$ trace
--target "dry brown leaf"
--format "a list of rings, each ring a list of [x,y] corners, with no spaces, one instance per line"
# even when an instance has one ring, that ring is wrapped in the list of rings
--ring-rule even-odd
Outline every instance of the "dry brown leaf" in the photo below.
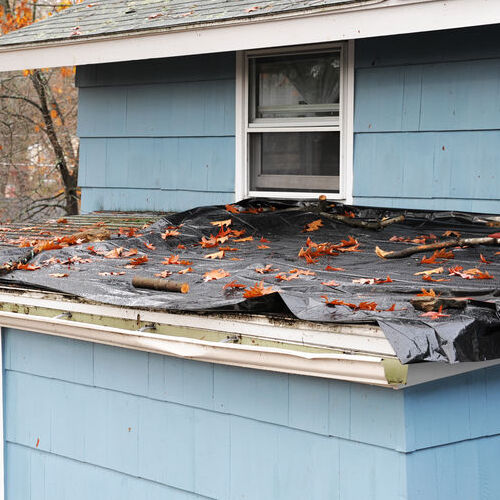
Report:
[[[381,258],[385,258],[389,255],[393,253],[392,251],[385,251],[380,248],[381,247],[376,246],[375,251],[376,255],[380,257]]]
[[[217,252],[205,255],[204,258],[207,259],[221,259],[223,258],[225,254],[223,250]]]
[[[419,272],[413,274],[416,276],[423,275],[428,276],[434,274],[440,274],[444,272],[444,268],[442,267],[438,267],[440,268],[436,268]]]
[[[205,282],[221,279],[230,276],[230,273],[229,273],[222,269],[216,269],[207,272],[203,275],[204,281]]]
[[[209,223],[212,225],[221,227],[224,226],[228,226],[232,224],[232,219],[229,219],[221,221],[215,221]]]

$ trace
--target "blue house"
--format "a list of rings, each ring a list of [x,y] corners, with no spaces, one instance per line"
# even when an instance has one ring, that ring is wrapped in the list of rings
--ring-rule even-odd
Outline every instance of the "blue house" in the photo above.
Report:
[[[500,3],[493,0],[346,0],[250,2],[246,0],[208,0],[203,2],[99,0],[81,3],[49,19],[0,38],[0,70],[76,65],[79,96],[80,178],[83,211],[182,211],[199,205],[225,204],[249,197],[310,199],[324,193],[329,200],[364,206],[500,214]],[[500,361],[401,364],[380,328],[371,325],[319,324],[302,321],[277,322],[262,316],[178,314],[84,302],[56,292],[0,290],[3,393],[2,479],[7,500],[171,499],[266,500],[494,500],[500,498]],[[244,341],[230,343],[235,335]]]

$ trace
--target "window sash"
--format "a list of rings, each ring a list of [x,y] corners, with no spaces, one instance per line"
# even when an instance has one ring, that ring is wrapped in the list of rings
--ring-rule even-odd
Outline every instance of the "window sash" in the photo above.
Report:
[[[271,196],[282,196],[288,193],[302,197],[329,191],[333,198],[339,198],[344,195],[343,191],[344,177],[344,129],[343,119],[345,103],[345,88],[347,75],[345,43],[333,45],[330,44],[315,48],[298,49],[289,52],[281,49],[273,49],[250,53],[245,55],[244,100],[244,120],[246,171],[245,177],[246,195],[257,196],[261,193]],[[329,50],[338,52],[340,56],[340,73],[339,78],[340,88],[339,103],[312,105],[300,105],[300,109],[306,112],[307,106],[312,106],[311,111],[338,111],[338,116],[312,117],[255,118],[256,111],[255,72],[252,74],[250,63],[251,59],[273,56],[286,56],[306,53],[315,54],[328,52]],[[251,154],[250,135],[254,133],[275,132],[339,132],[339,174],[328,176],[286,175],[268,175],[259,173],[260,168],[257,164],[251,165]],[[332,161],[332,170],[336,167]]]

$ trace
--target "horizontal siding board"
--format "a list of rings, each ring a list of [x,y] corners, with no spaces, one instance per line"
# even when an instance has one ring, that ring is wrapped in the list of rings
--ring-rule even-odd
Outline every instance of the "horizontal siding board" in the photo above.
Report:
[[[4,343],[4,370],[11,370],[38,375],[49,378],[53,378],[90,385],[94,384],[93,361],[93,344],[86,342],[62,338],[55,338],[45,335],[7,328],[2,328]]]
[[[500,150],[497,146],[500,140],[500,131],[479,131],[473,132],[399,133],[371,134],[357,134],[355,138],[355,166],[356,178],[353,197],[422,198],[445,198],[495,200],[500,200],[500,174],[497,167],[500,162]],[[380,175],[382,164],[384,174]]]
[[[457,211],[477,213],[497,214],[500,213],[500,202],[497,200],[482,200],[442,198],[407,198],[365,197],[354,197],[354,204],[362,206],[398,208],[439,211]]]
[[[79,89],[78,133],[79,137],[111,137],[222,136],[235,135],[235,80],[221,80],[219,81],[188,82],[152,85],[144,85],[121,87],[100,87]]]
[[[186,190],[178,190],[103,188],[82,188],[82,214],[102,210],[121,211],[125,210],[136,211],[181,211],[190,209],[196,206],[215,205],[234,203],[234,192],[210,192]]]
[[[361,39],[356,41],[356,67],[361,68],[366,68],[382,66],[392,66],[453,61],[464,61],[480,59],[500,58],[500,48],[499,39],[500,29],[498,25],[452,30],[447,30],[398,36]]]
[[[228,79],[234,79],[235,69],[235,53],[223,53],[221,54],[207,54],[199,56],[180,57],[164,59],[159,59],[81,66],[77,67],[76,82],[77,87],[115,86],[149,84]]]
[[[202,137],[198,138],[122,138],[104,139],[100,138],[82,139],[82,144],[80,187],[114,188],[175,189],[203,191],[221,191],[232,192],[234,188],[234,137]]]
[[[420,451],[408,455],[408,500],[454,500],[458,499],[491,500],[497,500],[500,490],[500,476],[498,472],[498,465],[500,458],[500,436],[461,442]]]
[[[6,463],[6,500],[109,500],[113,499],[128,500],[205,500],[209,498],[169,487],[149,481],[77,461],[10,443],[7,443],[5,455]]]
[[[358,69],[356,73],[356,93],[355,132],[427,131],[474,130],[500,129],[500,59],[435,64],[423,66],[400,66],[384,68]]]

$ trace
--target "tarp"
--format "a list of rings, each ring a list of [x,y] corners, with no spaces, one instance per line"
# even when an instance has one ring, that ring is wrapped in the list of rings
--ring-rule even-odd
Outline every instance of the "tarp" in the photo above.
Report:
[[[64,292],[102,303],[169,311],[216,311],[290,314],[302,320],[336,323],[374,323],[381,327],[401,362],[434,361],[459,362],[500,358],[500,262],[499,247],[486,246],[451,249],[454,259],[440,259],[430,264],[421,264],[423,253],[400,259],[383,259],[374,252],[377,246],[386,251],[400,250],[423,242],[428,243],[449,239],[449,230],[461,234],[462,238],[485,236],[499,230],[488,216],[447,212],[421,212],[353,207],[330,203],[326,209],[329,215],[346,215],[348,221],[378,221],[404,214],[405,220],[377,230],[351,226],[319,212],[318,203],[249,199],[230,207],[218,206],[200,207],[166,217],[135,236],[120,236],[104,242],[88,243],[42,252],[32,258],[29,264],[42,267],[34,271],[17,270],[1,277],[3,281]],[[463,299],[463,307],[457,309],[445,307],[437,317],[422,316],[423,312],[414,308],[409,300],[422,293],[422,288],[441,297],[457,297]],[[131,283],[134,276],[152,277],[165,271],[173,273],[168,279],[190,283],[190,291],[186,294],[137,289]],[[332,255],[315,256],[311,264],[298,255],[301,250],[318,250],[314,245],[329,241]],[[261,281],[276,292],[253,298],[245,298],[244,294]],[[26,249],[2,249],[1,262],[16,260]],[[212,247],[200,246],[203,237],[210,242],[210,235],[216,236],[234,230]],[[223,269],[229,276],[208,281],[204,274],[215,269]],[[429,275],[432,279],[446,281],[426,281],[416,273],[443,267],[442,272]],[[478,279],[463,272],[474,268],[493,279]],[[101,255],[123,247],[122,258],[111,259]],[[130,268],[130,260],[146,255],[147,262]],[[218,252],[225,248],[223,258],[204,258],[209,254]],[[233,281],[247,288],[223,288]],[[124,258],[123,253],[137,248],[138,254]],[[256,271],[269,265],[272,271],[262,274]],[[449,268],[456,268],[463,274],[450,274]],[[163,264],[168,259],[184,263]],[[231,220],[223,226],[211,223]],[[193,270],[182,275],[178,272],[189,268]],[[361,303],[374,310],[363,310]],[[367,279],[365,284],[353,280]]]

